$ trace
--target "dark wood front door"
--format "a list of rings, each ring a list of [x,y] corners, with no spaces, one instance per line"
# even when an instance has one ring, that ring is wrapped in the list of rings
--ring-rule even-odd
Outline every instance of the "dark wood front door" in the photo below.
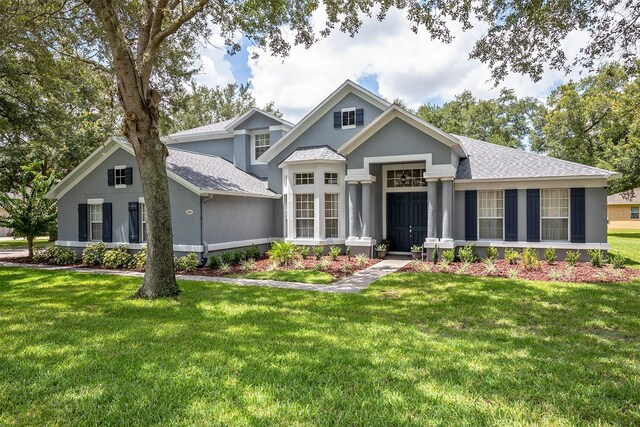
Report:
[[[389,250],[405,252],[409,252],[412,245],[422,245],[426,237],[427,229],[427,192],[403,192],[401,193],[387,193],[387,237],[392,240],[392,246]]]

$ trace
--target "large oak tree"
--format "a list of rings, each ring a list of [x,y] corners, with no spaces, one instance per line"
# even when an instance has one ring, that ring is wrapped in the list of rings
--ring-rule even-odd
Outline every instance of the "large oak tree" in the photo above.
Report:
[[[497,80],[511,70],[539,78],[546,63],[558,69],[571,64],[562,51],[561,41],[574,29],[585,29],[592,38],[581,58],[594,59],[614,53],[627,57],[636,55],[640,8],[637,2],[613,0],[571,1],[503,1],[383,0],[335,0],[319,2],[315,0],[89,0],[34,1],[0,0],[10,19],[18,19],[26,39],[41,43],[60,55],[71,57],[116,76],[119,99],[124,110],[123,131],[135,152],[149,215],[148,255],[147,272],[137,295],[148,298],[176,295],[179,291],[173,269],[173,249],[168,187],[165,165],[166,149],[160,140],[159,121],[163,95],[167,88],[180,84],[191,74],[197,41],[206,39],[215,31],[223,35],[233,51],[239,49],[233,38],[239,33],[266,50],[276,54],[286,55],[292,43],[309,46],[335,28],[354,35],[360,27],[362,17],[375,15],[381,20],[392,6],[406,10],[408,23],[415,30],[423,27],[433,38],[448,42],[454,37],[448,25],[459,21],[466,30],[478,22],[488,23],[489,31],[475,46],[472,55],[490,64]],[[310,22],[311,14],[321,6],[327,13],[324,28],[316,34]]]

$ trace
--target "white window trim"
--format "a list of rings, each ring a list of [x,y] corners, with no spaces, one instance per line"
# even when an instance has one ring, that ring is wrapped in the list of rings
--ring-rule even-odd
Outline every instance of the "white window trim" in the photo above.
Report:
[[[341,118],[340,116],[341,122],[341,129],[345,130],[346,129],[352,129],[356,128],[356,119],[355,115],[356,109],[355,107],[350,107],[348,108],[343,108],[341,111]],[[354,124],[352,125],[343,125],[343,116],[345,112],[353,112],[354,114]]]
[[[89,205],[88,212],[88,238],[89,242],[102,242],[103,240],[102,236],[99,236],[99,239],[94,239],[93,236],[92,224],[95,223],[91,219],[91,206],[100,206],[101,210],[105,199],[99,199],[88,199],[87,204]],[[101,211],[101,217],[102,217],[100,222],[103,227],[104,225],[104,219]]]
[[[298,192],[294,194],[294,210],[295,232],[295,239],[312,239],[316,238],[316,233],[317,203],[317,199],[316,195],[312,192]],[[297,212],[297,196],[301,196],[306,195],[311,196],[313,203],[313,217],[309,218],[309,217],[298,218]],[[313,220],[313,236],[298,236],[297,220]]]
[[[569,188],[548,188],[546,189],[540,189],[539,224],[540,242],[571,242],[571,193]],[[567,217],[546,217],[543,219],[567,219],[567,240],[545,240],[542,238],[543,234],[542,222],[543,218],[542,213],[542,196],[543,190],[565,190],[567,194]]]
[[[323,174],[323,181],[324,185],[337,185],[339,182],[339,178],[337,172],[327,171],[326,170]],[[335,184],[326,182],[327,178],[326,174],[336,175],[336,182]]]
[[[502,192],[502,210],[503,214],[502,217],[483,217],[483,219],[502,219],[502,241],[505,241],[505,221],[504,217],[505,211],[505,197],[504,190],[479,190],[478,193],[478,199],[476,208],[477,210],[476,214],[477,218],[477,233],[478,241],[494,241],[497,239],[485,238],[481,238],[480,235],[480,198],[479,194],[483,192]]]
[[[144,197],[140,197],[139,199],[139,203],[140,207],[139,212],[140,217],[139,219],[140,223],[139,238],[139,242],[142,243],[146,243],[146,239],[144,237],[144,225],[146,225],[147,221],[146,221],[144,213],[146,213],[146,207],[144,199]],[[142,211],[144,210],[145,212]]]
[[[323,222],[322,226],[324,230],[324,238],[329,239],[340,238],[340,207],[342,203],[340,200],[340,192],[325,191],[322,196],[322,208]],[[336,195],[337,197],[338,209],[337,216],[333,217],[334,216],[328,217],[326,215],[326,196],[329,194]],[[326,234],[326,223],[327,219],[337,219],[338,223],[338,236],[328,237]],[[336,185],[334,184],[324,184],[327,186]]]
[[[270,133],[269,129],[260,129],[262,130],[251,131],[250,136],[251,134],[250,143],[250,159],[251,157],[250,165],[263,165],[267,163],[261,162],[256,159],[255,155],[255,151],[256,147],[255,140],[257,135],[269,135],[270,140]],[[271,146],[271,139],[269,142],[269,149]]]
[[[126,165],[117,165],[119,166],[114,166],[114,187],[117,189],[127,188],[126,181]],[[125,170],[125,174],[123,178],[125,182],[125,184],[116,184],[117,180],[116,173],[117,170]]]
[[[315,172],[311,170],[312,171],[299,171],[294,173],[293,176],[293,185],[297,187],[308,186],[315,186],[316,179]],[[298,184],[297,181],[297,175],[310,175],[312,178],[313,182],[304,184]]]

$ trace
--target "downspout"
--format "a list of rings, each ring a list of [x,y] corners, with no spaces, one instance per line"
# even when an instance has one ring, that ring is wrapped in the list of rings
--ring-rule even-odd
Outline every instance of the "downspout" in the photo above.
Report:
[[[200,221],[201,235],[201,242],[203,249],[201,256],[202,261],[207,257],[208,253],[208,245],[204,237],[205,236],[204,231],[204,210],[205,204],[213,199],[213,195],[210,195],[206,198],[201,199]]]

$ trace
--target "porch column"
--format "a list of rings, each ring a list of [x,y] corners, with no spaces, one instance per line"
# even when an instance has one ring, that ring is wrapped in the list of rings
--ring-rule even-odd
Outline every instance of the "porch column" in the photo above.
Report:
[[[436,206],[437,200],[437,187],[438,179],[428,179],[427,182],[427,216],[428,214],[427,223],[427,241],[433,242],[438,240],[437,235],[437,210]]]
[[[358,182],[347,182],[348,190],[348,206],[349,232],[348,239],[350,240],[357,239],[357,221],[358,223],[357,214],[357,186]]]
[[[442,178],[442,188],[443,192],[442,199],[442,210],[443,214],[442,223],[442,241],[452,241],[452,231],[453,195],[453,178]]]
[[[362,184],[362,227],[361,238],[366,239],[370,239],[371,209],[371,182],[363,181]]]

